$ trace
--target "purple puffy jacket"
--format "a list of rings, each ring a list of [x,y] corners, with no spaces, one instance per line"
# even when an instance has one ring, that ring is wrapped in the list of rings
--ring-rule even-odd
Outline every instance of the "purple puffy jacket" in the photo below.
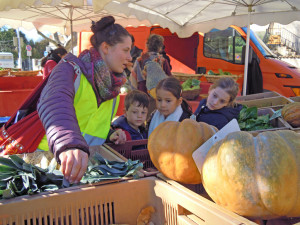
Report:
[[[53,152],[58,162],[60,162],[58,157],[60,153],[68,149],[75,148],[83,150],[89,154],[89,147],[81,134],[73,105],[75,94],[74,82],[75,78],[75,73],[72,65],[61,60],[59,64],[55,67],[50,76],[48,81],[41,94],[37,108],[38,113],[46,132],[49,148],[49,150]],[[88,81],[92,84],[93,71],[92,63],[85,63],[72,54],[70,52],[64,59],[68,61],[73,61],[80,67],[81,71],[86,77]]]

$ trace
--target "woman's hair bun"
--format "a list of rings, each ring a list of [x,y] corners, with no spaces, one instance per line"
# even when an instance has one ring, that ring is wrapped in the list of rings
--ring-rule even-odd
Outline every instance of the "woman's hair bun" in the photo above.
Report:
[[[113,16],[107,16],[100,19],[100,20],[95,23],[94,21],[92,24],[91,29],[93,33],[97,33],[96,32],[104,30],[105,28],[109,26],[114,24],[115,20]]]

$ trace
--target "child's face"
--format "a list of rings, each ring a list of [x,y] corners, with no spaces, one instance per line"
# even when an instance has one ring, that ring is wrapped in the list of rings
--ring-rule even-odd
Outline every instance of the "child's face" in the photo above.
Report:
[[[146,120],[148,111],[148,108],[144,107],[139,103],[135,101],[136,102],[133,102],[125,113],[125,116],[127,119],[128,124],[135,129],[138,130],[138,127],[144,124]]]
[[[160,113],[164,115],[166,117],[175,111],[175,110],[182,102],[182,98],[177,99],[172,93],[166,90],[162,89],[157,89],[156,94],[156,106]]]
[[[207,107],[211,110],[217,110],[222,108],[228,105],[228,104],[230,100],[230,95],[223,89],[219,87],[216,88],[211,90],[207,93],[209,94],[207,100],[207,104],[206,102]]]

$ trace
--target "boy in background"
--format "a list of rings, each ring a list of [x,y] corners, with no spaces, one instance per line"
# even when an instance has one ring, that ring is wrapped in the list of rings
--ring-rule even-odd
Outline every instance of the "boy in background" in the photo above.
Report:
[[[145,127],[145,124],[148,112],[149,102],[149,98],[147,94],[141,91],[137,90],[132,90],[126,95],[124,104],[125,106],[125,113],[121,116],[116,119],[112,124],[112,128],[116,131],[121,129],[125,133],[126,137],[126,141],[133,140],[139,140],[148,138],[148,133]],[[114,135],[118,135],[117,132],[113,132],[109,137],[110,142],[115,139]]]

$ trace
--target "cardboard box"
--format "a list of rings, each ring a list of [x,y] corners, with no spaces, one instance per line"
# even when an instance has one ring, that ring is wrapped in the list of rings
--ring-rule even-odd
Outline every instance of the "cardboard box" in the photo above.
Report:
[[[260,99],[273,97],[282,96],[279,93],[275,92],[265,92],[263,93],[254,94],[243,96],[238,96],[236,99],[237,102],[246,101],[258,99]]]

